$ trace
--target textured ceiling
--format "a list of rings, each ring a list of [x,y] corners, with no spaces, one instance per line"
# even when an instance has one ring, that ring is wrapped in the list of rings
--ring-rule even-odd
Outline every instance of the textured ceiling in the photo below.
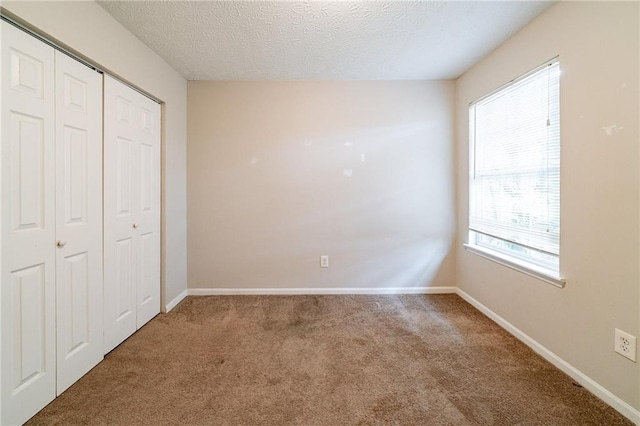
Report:
[[[552,2],[528,1],[487,2],[431,1],[416,2],[400,1],[100,1],[100,5],[186,78],[191,80],[412,80],[455,78],[550,6]]]

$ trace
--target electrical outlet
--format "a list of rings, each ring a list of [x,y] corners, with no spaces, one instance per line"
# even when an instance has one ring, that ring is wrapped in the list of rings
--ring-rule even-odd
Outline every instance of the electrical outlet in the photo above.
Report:
[[[616,328],[615,331],[615,345],[614,350],[618,353],[627,358],[635,362],[636,362],[636,337],[629,334]]]
[[[320,267],[323,268],[328,268],[329,266],[329,256],[327,255],[321,255],[320,258]]]

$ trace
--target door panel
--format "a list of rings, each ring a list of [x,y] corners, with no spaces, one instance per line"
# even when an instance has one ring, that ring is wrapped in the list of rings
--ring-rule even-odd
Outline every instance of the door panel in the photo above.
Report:
[[[55,224],[54,77],[54,50],[3,21],[0,28],[2,34],[0,69],[1,104],[0,109],[1,137],[0,188],[2,203],[0,209],[0,272],[2,285],[0,289],[1,316],[0,341],[2,380],[1,385],[1,424],[22,424],[54,398],[56,390],[55,341]]]
[[[102,75],[59,52],[55,52],[56,104],[56,237],[59,244],[56,250],[57,326],[57,393],[60,394],[103,359],[102,342],[103,301],[102,228]]]
[[[117,151],[117,157],[115,167],[115,171],[117,174],[116,191],[117,207],[117,213],[120,218],[127,217],[129,221],[133,221],[131,208],[133,203],[133,197],[134,191],[132,179],[132,171],[133,141],[122,137],[116,137]]]
[[[116,259],[115,292],[116,322],[127,321],[132,323],[135,319],[135,313],[136,309],[135,304],[135,252],[133,238],[126,238],[116,242]]]
[[[37,56],[31,56],[28,49],[22,50],[22,46],[17,45],[14,47],[9,47],[10,51],[10,62],[12,71],[10,75],[11,83],[11,88],[22,93],[39,99],[43,99],[45,92],[45,69],[49,69],[50,64],[46,64],[47,60]]]
[[[11,140],[10,138],[12,157],[11,204],[13,208],[13,231],[22,231],[38,229],[42,229],[44,225],[44,202],[45,190],[43,159],[45,149],[44,145],[45,141],[43,132],[44,122],[42,118],[30,116],[12,111],[10,112],[11,120]]]
[[[117,119],[118,123],[127,127],[133,130],[132,113],[133,98],[135,98],[137,94],[135,92],[127,90],[126,86],[124,87],[116,87],[119,83],[113,80],[110,86],[114,90],[123,93],[116,95],[116,105]]]
[[[140,195],[136,200],[140,214],[140,225],[137,230],[140,240],[139,284],[137,303],[137,327],[139,328],[160,312],[160,141],[160,105],[141,95],[139,112],[140,122],[139,187]]]
[[[138,138],[132,111],[134,107],[135,92],[108,76],[104,77],[104,253],[104,343],[103,352],[107,353],[136,331],[136,268],[137,260],[135,247],[137,243],[133,237],[133,225],[138,219],[134,206],[136,194],[133,166],[136,162]]]
[[[59,96],[63,96],[63,104],[65,108],[71,109],[83,113],[87,113],[89,99],[88,98],[88,82],[71,74],[65,73],[61,76],[62,80],[62,93],[56,94]]]
[[[89,201],[88,184],[88,164],[87,160],[89,145],[89,136],[86,129],[78,129],[67,125],[63,125],[62,132],[62,141],[57,141],[57,143],[63,143],[62,152],[64,168],[62,179],[63,177],[64,194],[59,198],[60,202],[64,201],[64,225],[78,224],[86,224],[88,220],[87,215]]]
[[[105,200],[104,236],[105,240],[105,354],[160,312],[160,106],[139,93],[107,76],[105,80],[105,172],[104,176]]]
[[[46,373],[46,348],[45,344],[47,340],[44,315],[45,311],[40,309],[33,309],[33,306],[42,306],[45,302],[46,286],[43,263],[12,272],[13,308],[14,306],[12,322],[17,325],[13,340],[14,350],[22,355],[13,359],[13,369],[16,373],[13,378],[14,382],[14,392],[19,392],[33,382]]]
[[[67,302],[67,309],[59,313],[67,318],[60,325],[68,328],[59,327],[58,333],[63,333],[68,337],[61,342],[67,346],[61,350],[66,354],[65,358],[68,359],[77,354],[80,350],[85,348],[90,343],[89,298],[90,281],[89,274],[89,257],[87,252],[82,252],[64,258],[65,263],[62,279],[57,285],[62,285],[59,294],[63,295]]]
[[[148,212],[152,211],[153,205],[153,191],[152,189],[154,184],[153,179],[153,163],[154,159],[153,146],[148,144],[142,143],[140,147],[141,151],[140,178],[141,177],[141,195],[140,204],[141,212]]]
[[[147,303],[152,303],[154,297],[153,278],[154,261],[153,257],[154,237],[153,233],[148,233],[140,236],[140,284],[138,290],[138,300],[139,306],[144,308]]]

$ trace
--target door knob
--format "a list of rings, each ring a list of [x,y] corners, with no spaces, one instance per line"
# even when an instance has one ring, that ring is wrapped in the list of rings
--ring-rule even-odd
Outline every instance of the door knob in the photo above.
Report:
[[[57,247],[61,248],[65,246],[67,242],[64,240],[59,240],[57,243]]]
[[[133,225],[132,225],[134,229],[137,229],[139,225],[138,223],[133,223]]]

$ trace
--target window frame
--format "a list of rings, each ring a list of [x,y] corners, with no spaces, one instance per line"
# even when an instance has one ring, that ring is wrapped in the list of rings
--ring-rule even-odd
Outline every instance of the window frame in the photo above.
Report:
[[[477,104],[507,90],[551,65],[560,65],[559,55],[536,67],[470,103],[468,116],[469,180],[467,226],[467,242],[463,244],[465,249],[470,252],[507,267],[518,271],[558,287],[563,288],[566,284],[566,280],[560,276],[560,253],[547,255],[542,249],[530,248],[525,245],[510,241],[471,229],[470,223],[471,213],[472,187],[471,183],[474,178],[475,168],[474,159],[476,136],[471,121],[473,115],[475,121],[475,108]],[[502,249],[498,246],[493,246],[486,243],[479,242],[479,239],[487,239],[487,237],[523,248],[529,253],[536,252],[534,256],[518,255],[517,250]],[[560,106],[560,98],[558,92],[558,114]],[[560,167],[560,164],[547,168]],[[557,143],[561,141],[560,136]]]

